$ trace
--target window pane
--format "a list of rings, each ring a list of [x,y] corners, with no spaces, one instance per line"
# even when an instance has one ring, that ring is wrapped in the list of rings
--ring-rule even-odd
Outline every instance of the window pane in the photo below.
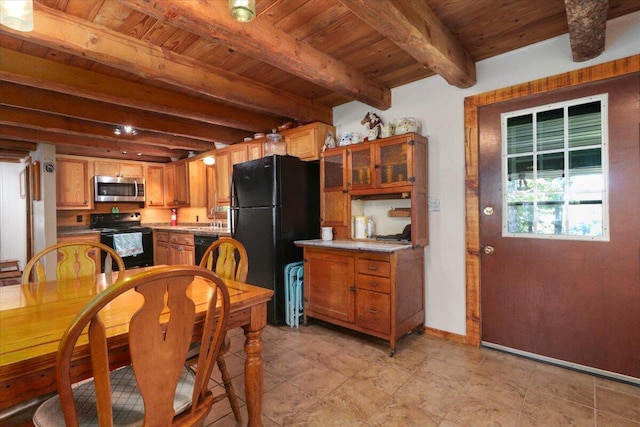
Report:
[[[519,203],[508,204],[508,231],[511,233],[526,233],[528,234],[533,233],[533,227],[534,207],[533,203],[527,202],[523,202]]]
[[[601,144],[602,129],[601,126],[601,103],[598,101],[585,104],[568,107],[568,133],[569,147],[577,147],[591,145],[597,145]]]
[[[554,153],[544,154],[537,156],[537,176],[536,187],[539,192],[564,192],[564,152]]]
[[[602,203],[596,203],[594,204],[568,204],[568,231],[570,235],[587,236],[599,236],[603,235],[602,212]]]
[[[561,108],[553,110],[541,112],[537,114],[537,150],[539,151],[557,149],[562,149],[564,146],[564,110]]]
[[[522,116],[509,118],[507,121],[507,154],[527,153],[533,151],[533,116],[530,114]]]
[[[539,234],[563,234],[563,214],[564,206],[562,202],[542,202],[538,204],[536,231]]]
[[[528,191],[532,189],[533,177],[533,156],[522,156],[520,157],[513,157],[508,160],[508,176],[507,191],[509,195],[519,192]]]

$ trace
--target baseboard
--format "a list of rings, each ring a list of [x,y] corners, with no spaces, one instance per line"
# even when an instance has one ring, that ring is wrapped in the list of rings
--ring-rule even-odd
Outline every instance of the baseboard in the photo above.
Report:
[[[428,335],[448,340],[467,345],[467,337],[462,335],[424,326],[424,333]]]

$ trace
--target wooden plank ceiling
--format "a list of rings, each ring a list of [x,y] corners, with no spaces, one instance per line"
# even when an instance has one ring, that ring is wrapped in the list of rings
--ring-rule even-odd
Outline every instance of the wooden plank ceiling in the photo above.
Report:
[[[251,23],[239,24],[228,15],[227,0],[35,0],[34,32],[22,33],[0,26],[0,161],[18,161],[39,143],[56,144],[57,153],[163,162],[214,149],[214,142],[232,144],[290,121],[304,123],[313,121],[332,122],[332,107],[357,99],[379,112],[391,107],[391,88],[437,74],[456,87],[470,87],[476,83],[475,62],[569,32],[574,61],[588,60],[602,53],[607,20],[640,10],[640,1],[603,0],[514,0],[499,3],[492,0],[257,0],[257,17]],[[138,134],[116,136],[113,129],[120,125],[132,125]]]

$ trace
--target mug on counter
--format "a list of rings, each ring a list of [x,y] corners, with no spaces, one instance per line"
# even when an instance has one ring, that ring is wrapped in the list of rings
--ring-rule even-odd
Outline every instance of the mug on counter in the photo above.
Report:
[[[325,241],[329,241],[333,239],[333,231],[332,227],[321,227],[321,239]]]

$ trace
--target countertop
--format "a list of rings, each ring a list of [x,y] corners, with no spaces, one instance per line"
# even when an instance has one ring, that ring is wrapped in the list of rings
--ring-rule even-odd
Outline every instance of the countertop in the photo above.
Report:
[[[167,224],[144,224],[142,225],[156,230],[197,234],[198,235],[213,235],[231,237],[230,229],[226,227],[211,227],[208,225],[189,225],[189,224],[174,226]],[[57,237],[91,234],[100,234],[100,230],[92,229],[81,226],[78,227],[72,226],[60,227],[57,230]]]
[[[361,240],[331,240],[327,241],[318,239],[312,240],[300,240],[293,242],[299,246],[308,246],[332,249],[363,250],[378,252],[388,252],[388,253],[412,248],[412,246],[408,244],[401,244],[390,242],[382,242],[373,240],[369,241]]]
[[[212,227],[208,225],[189,225],[189,224],[173,226],[167,224],[161,225],[153,224],[155,225],[147,225],[155,230],[163,231],[178,232],[187,233],[191,233],[195,235],[214,235],[230,237],[231,236],[230,229],[226,227]]]

